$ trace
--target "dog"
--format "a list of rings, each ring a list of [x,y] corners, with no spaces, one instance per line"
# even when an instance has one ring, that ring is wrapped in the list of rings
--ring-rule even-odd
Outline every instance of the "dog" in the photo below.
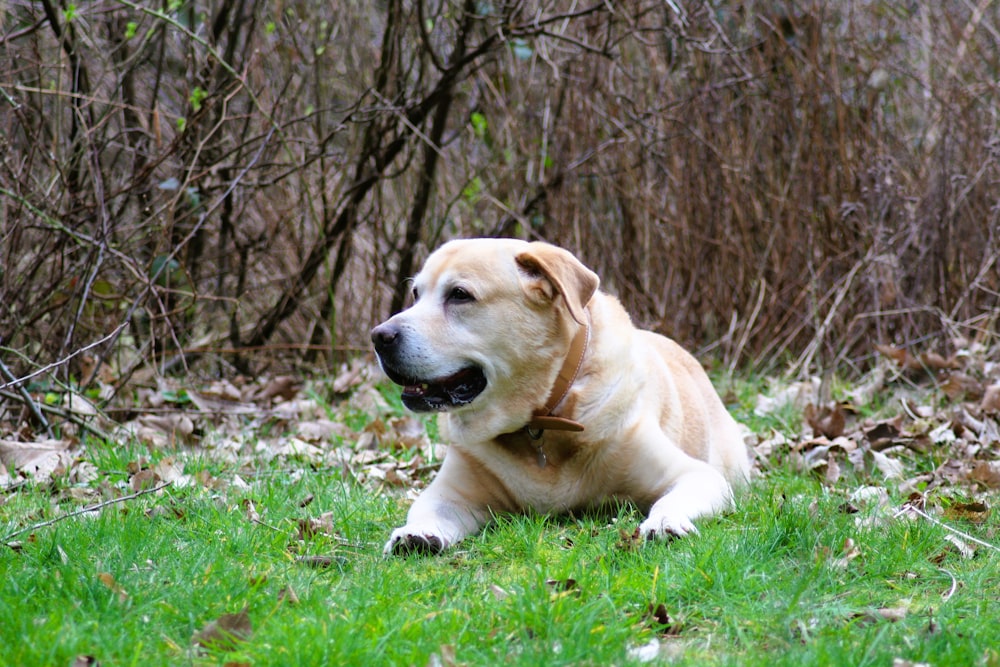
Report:
[[[649,514],[638,528],[645,538],[671,538],[697,532],[694,521],[732,508],[735,489],[747,482],[750,466],[740,427],[728,412],[700,364],[673,340],[635,327],[617,299],[598,290],[600,278],[567,250],[550,244],[509,239],[470,239],[450,241],[431,254],[412,282],[412,305],[370,331],[381,369],[402,389],[402,403],[414,412],[441,412],[440,429],[449,446],[438,474],[412,504],[405,524],[391,533],[384,553],[441,552],[482,528],[497,513],[561,513],[631,503]]]

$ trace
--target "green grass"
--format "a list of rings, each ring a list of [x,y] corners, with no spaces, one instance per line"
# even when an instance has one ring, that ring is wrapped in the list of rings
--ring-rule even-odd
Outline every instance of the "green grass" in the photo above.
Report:
[[[245,475],[249,489],[174,488],[109,506],[93,517],[75,517],[18,537],[21,551],[0,546],[0,665],[70,665],[76,656],[93,655],[104,665],[221,664],[287,665],[302,664],[427,665],[433,655],[454,655],[459,665],[633,665],[628,650],[659,639],[661,663],[701,665],[889,665],[896,658],[939,665],[997,664],[996,627],[1000,620],[1000,567],[995,553],[983,548],[970,560],[947,548],[944,529],[924,521],[895,520],[870,528],[857,528],[856,515],[841,511],[845,496],[785,471],[756,482],[733,514],[701,524],[701,535],[668,543],[633,544],[625,537],[641,518],[627,507],[613,517],[506,517],[444,556],[383,558],[380,545],[405,515],[405,503],[343,481],[336,470],[262,468],[253,475],[203,461],[215,476]],[[192,637],[210,621],[247,609],[254,634],[231,650],[196,650]],[[0,508],[0,535],[53,515],[47,490],[11,494]],[[319,533],[300,540],[298,522],[331,511],[335,535]],[[983,540],[996,536],[997,521],[989,525],[960,527]],[[93,457],[108,469],[124,468],[125,460],[107,452]],[[906,614],[895,623],[879,618],[879,608],[903,608]],[[843,565],[836,564],[849,538],[861,553]],[[662,603],[671,625],[662,627],[648,612]],[[308,564],[299,556],[326,556],[327,568]],[[248,519],[248,500],[258,511],[261,524]],[[290,586],[299,600],[293,604],[281,596]]]

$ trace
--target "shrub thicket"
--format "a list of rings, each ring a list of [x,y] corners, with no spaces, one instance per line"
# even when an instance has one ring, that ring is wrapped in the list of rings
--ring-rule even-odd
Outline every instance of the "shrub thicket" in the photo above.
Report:
[[[11,0],[0,12],[0,348],[7,381],[51,365],[58,378],[84,381],[99,362],[122,384],[138,367],[182,368],[200,358],[252,372],[262,360],[312,360],[329,350],[365,349],[369,326],[402,303],[405,279],[437,243],[454,236],[509,235],[550,240],[579,252],[640,322],[694,346],[710,344],[731,364],[792,359],[803,373],[866,358],[874,341],[898,344],[988,335],[1000,310],[1000,128],[1000,7],[993,3],[797,2],[587,2],[165,0],[155,6],[126,0],[76,4]]]

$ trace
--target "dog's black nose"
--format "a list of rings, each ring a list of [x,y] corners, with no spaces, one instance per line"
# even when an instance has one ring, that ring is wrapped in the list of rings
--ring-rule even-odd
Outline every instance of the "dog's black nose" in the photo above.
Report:
[[[371,332],[371,339],[376,350],[380,352],[388,349],[396,345],[401,336],[399,330],[394,326],[384,323],[375,327]]]

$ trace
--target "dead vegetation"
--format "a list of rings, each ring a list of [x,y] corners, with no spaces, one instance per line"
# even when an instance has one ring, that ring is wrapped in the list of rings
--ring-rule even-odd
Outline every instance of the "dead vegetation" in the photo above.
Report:
[[[405,281],[429,250],[452,236],[511,235],[555,241],[580,253],[641,322],[735,366],[786,367],[799,375],[872,366],[876,343],[947,358],[965,343],[993,346],[1000,300],[999,106],[1000,8],[989,2],[901,5],[881,2],[685,3],[328,2],[247,0],[171,1],[155,8],[126,1],[80,5],[11,0],[0,12],[0,390],[9,424],[34,404],[33,424],[43,424],[45,407],[74,412],[56,399],[86,387],[96,408],[108,408],[166,374],[195,370],[204,377],[231,377],[323,363],[366,349],[368,327],[402,303]]]

